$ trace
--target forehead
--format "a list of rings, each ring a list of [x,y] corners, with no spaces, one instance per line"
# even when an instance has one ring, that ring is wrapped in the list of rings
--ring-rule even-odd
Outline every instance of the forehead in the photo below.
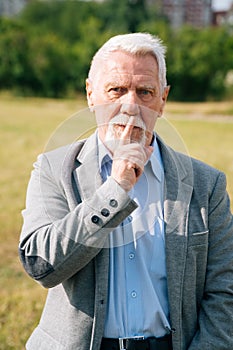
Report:
[[[128,80],[133,78],[137,80],[152,80],[156,82],[158,79],[158,65],[155,57],[151,54],[137,56],[124,52],[120,51],[116,51],[110,53],[106,59],[98,68],[99,73],[99,77],[103,82],[107,80]]]

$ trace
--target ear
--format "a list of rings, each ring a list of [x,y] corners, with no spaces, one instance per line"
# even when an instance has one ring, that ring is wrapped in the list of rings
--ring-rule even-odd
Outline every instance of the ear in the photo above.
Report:
[[[164,110],[164,106],[165,107],[168,96],[170,89],[170,85],[168,86],[166,86],[163,91],[162,98],[162,102],[160,108],[160,116],[162,116]]]
[[[91,110],[93,106],[94,105],[92,99],[92,92],[93,94],[92,85],[90,79],[86,79],[86,93],[88,105]]]

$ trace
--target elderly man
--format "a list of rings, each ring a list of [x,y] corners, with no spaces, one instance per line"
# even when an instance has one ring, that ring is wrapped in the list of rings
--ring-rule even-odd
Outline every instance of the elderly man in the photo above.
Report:
[[[154,131],[156,119],[162,115],[169,91],[166,81],[165,49],[160,40],[148,34],[136,33],[113,37],[103,45],[93,58],[86,86],[89,107],[95,114],[98,127],[96,133],[86,139],[41,155],[35,165],[28,188],[26,208],[23,213],[24,221],[19,248],[21,260],[27,273],[49,290],[46,304],[39,324],[25,346],[29,350],[110,350],[115,349],[144,350],[233,350],[233,222],[224,174],[198,161],[176,152],[167,146]]]

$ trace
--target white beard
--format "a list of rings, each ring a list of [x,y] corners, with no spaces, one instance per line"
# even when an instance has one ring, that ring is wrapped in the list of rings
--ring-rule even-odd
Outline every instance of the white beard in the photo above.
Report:
[[[118,124],[125,127],[129,120],[129,116],[123,114],[119,114],[110,120],[105,138],[105,143],[108,149],[113,153],[115,151],[119,144],[122,131],[120,128],[117,128]],[[143,146],[145,146],[146,142],[146,126],[142,119],[139,117],[135,117],[134,120],[134,127],[136,127],[140,129],[140,139],[136,140],[132,138],[127,142],[132,143],[136,143],[136,142],[142,145]]]

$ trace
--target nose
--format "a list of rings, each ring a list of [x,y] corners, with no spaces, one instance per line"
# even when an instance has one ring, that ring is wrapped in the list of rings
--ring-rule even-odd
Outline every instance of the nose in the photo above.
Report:
[[[138,104],[134,103],[122,103],[121,108],[120,110],[122,114],[126,114],[130,116],[138,116],[140,113],[140,109]]]
[[[128,90],[128,91],[123,97],[122,95],[121,102],[122,102],[121,111],[123,114],[132,115],[138,115],[140,111],[139,107],[137,103],[139,102],[138,99],[138,97],[136,91],[132,90]]]

